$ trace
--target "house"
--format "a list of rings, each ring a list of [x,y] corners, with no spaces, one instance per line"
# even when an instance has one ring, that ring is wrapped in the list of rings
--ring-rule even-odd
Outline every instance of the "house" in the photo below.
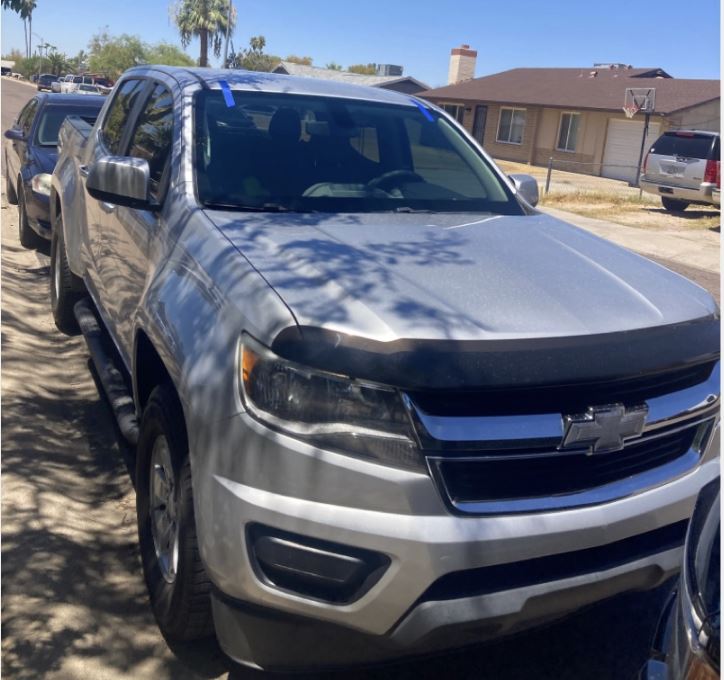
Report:
[[[402,76],[400,67],[398,75],[366,75],[337,70],[304,65],[282,60],[272,72],[302,77],[316,78],[346,83],[384,88],[408,94],[415,94],[427,90],[429,86],[416,79],[409,76]],[[393,72],[397,69],[387,69]]]
[[[629,181],[635,180],[644,129],[644,114],[637,114],[631,121],[622,113],[626,88],[655,88],[655,109],[650,118],[646,149],[664,130],[686,128],[720,131],[720,80],[675,79],[660,68],[636,68],[623,64],[597,64],[590,68],[518,68],[480,78],[460,77],[474,72],[470,67],[470,60],[475,58],[475,52],[464,46],[451,54],[450,85],[426,91],[419,95],[439,105],[455,117],[495,158],[544,166],[552,157],[557,168]]]

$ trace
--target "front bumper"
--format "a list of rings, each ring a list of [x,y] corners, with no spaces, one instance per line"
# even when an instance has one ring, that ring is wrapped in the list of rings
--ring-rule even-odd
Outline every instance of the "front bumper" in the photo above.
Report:
[[[426,475],[394,469],[318,449],[264,427],[243,413],[224,423],[229,443],[242,441],[244,455],[207,454],[204,464],[212,468],[194,480],[203,480],[196,494],[198,534],[207,571],[216,588],[214,612],[218,637],[226,654],[241,662],[269,669],[339,665],[384,660],[449,648],[503,635],[564,615],[585,605],[627,590],[653,588],[680,568],[681,547],[668,545],[617,564],[603,563],[582,573],[547,572],[544,581],[526,578],[492,592],[456,592],[451,595],[427,594],[447,574],[530,561],[533,572],[538,559],[570,553],[572,562],[580,552],[620,542],[688,520],[699,489],[718,474],[717,451],[707,451],[700,466],[668,484],[605,504],[559,511],[482,517],[451,516],[432,479]],[[391,563],[382,576],[360,599],[337,606],[277,589],[257,578],[247,546],[246,529],[251,522],[322,541],[330,541],[387,555]]]
[[[25,188],[25,197],[26,213],[29,225],[38,235],[50,241],[51,233],[49,196],[33,191],[30,185],[26,183]]]

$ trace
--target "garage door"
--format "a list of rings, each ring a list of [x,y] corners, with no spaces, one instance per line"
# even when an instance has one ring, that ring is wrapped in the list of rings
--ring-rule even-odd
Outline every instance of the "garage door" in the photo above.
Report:
[[[632,182],[636,180],[636,171],[639,157],[644,125],[644,121],[610,119],[608,125],[608,132],[603,157],[602,176]],[[650,122],[644,153],[655,142],[659,135],[660,124],[656,122]]]

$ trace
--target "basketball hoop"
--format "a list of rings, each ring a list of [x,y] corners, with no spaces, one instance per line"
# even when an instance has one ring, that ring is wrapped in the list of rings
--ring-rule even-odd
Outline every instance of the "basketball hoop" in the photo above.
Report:
[[[640,112],[647,114],[653,113],[655,109],[655,88],[626,88],[624,100],[623,111],[627,118],[633,118],[633,116]]]
[[[636,166],[636,177],[635,182],[630,186],[638,186],[641,172],[641,168],[649,127],[650,116],[655,112],[655,102],[656,88],[632,88],[625,88],[623,111],[628,119],[632,119],[637,113],[641,112],[645,114],[644,118],[640,149],[638,162]]]

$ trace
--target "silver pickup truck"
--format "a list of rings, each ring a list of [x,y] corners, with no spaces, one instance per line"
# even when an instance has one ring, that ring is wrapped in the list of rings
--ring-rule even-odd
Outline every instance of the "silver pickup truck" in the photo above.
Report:
[[[93,127],[71,117],[64,125],[52,185],[51,303],[58,328],[68,333],[82,331],[122,432],[136,447],[137,516],[143,565],[154,615],[167,640],[189,640],[215,632],[225,653],[246,665],[279,670],[360,664],[456,647],[530,627],[622,591],[652,588],[678,570],[686,527],[698,490],[719,473],[719,310],[707,292],[663,267],[535,210],[535,191],[524,177],[507,178],[455,120],[423,100],[390,91],[261,73],[143,66],[123,74]]]

